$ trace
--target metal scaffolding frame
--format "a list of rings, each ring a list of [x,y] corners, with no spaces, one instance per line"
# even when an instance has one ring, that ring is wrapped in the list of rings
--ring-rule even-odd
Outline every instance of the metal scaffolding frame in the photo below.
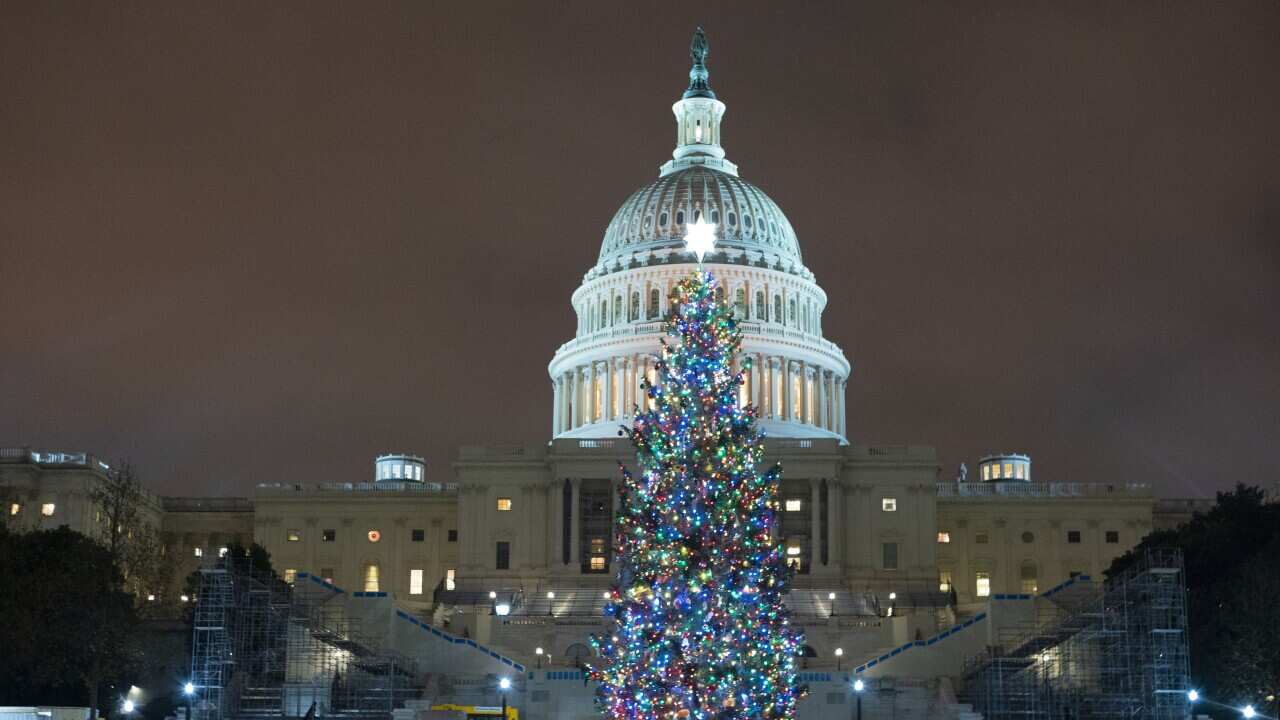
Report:
[[[364,720],[390,720],[393,710],[420,696],[423,682],[413,661],[363,634],[361,620],[350,612],[350,595],[337,588],[300,574],[298,587],[292,587],[270,574],[257,571],[247,559],[227,556],[199,569],[200,584],[195,606],[192,650],[193,720],[267,719],[305,716],[312,710],[315,717],[334,716]]]
[[[1146,550],[1129,570],[1099,586],[1083,582],[1072,592],[1037,598],[1031,621],[1000,630],[995,645],[966,664],[963,696],[989,720],[1066,720],[1111,719],[1184,720],[1191,715],[1186,695],[1189,679],[1185,578],[1181,552],[1174,549]]]

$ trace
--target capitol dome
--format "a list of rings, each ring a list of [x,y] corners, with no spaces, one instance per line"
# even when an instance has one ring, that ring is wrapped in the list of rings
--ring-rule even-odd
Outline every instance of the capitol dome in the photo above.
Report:
[[[684,226],[702,217],[719,227],[716,250],[708,259],[740,264],[759,264],[808,277],[810,273],[804,268],[796,235],[789,221],[775,202],[759,188],[730,172],[693,164],[668,173],[633,193],[623,204],[607,227],[594,275],[601,274],[666,258],[671,252],[683,252]]]
[[[737,165],[727,160],[721,141],[721,121],[727,108],[710,89],[705,61],[707,46],[700,29],[693,45],[689,87],[672,107],[677,123],[677,144],[671,159],[660,167],[658,178],[630,195],[606,227],[598,259],[571,298],[578,322],[575,337],[558,348],[548,368],[553,390],[552,431],[554,438],[614,438],[646,399],[642,384],[653,379],[671,290],[699,267],[685,246],[686,227],[701,219],[715,226],[715,248],[704,257],[702,266],[714,276],[725,301],[731,305],[743,335],[737,366],[745,371],[739,402],[757,407],[758,426],[769,436],[787,438],[827,438],[846,442],[845,392],[851,368],[840,347],[822,336],[822,318],[828,298],[803,263],[795,231],[777,204],[756,186],[740,178]]]

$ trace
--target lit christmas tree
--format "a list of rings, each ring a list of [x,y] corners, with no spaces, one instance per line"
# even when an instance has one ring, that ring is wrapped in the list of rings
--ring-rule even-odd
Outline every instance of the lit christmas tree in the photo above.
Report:
[[[620,568],[606,607],[606,632],[592,640],[602,660],[591,675],[601,683],[596,701],[607,718],[665,720],[792,718],[798,696],[795,667],[802,636],[789,622],[783,599],[791,574],[774,534],[780,472],[777,467],[761,473],[762,438],[755,426],[755,409],[738,405],[743,375],[732,368],[740,343],[740,331],[712,276],[700,270],[673,290],[667,331],[676,341],[663,346],[654,384],[645,386],[650,408],[638,413],[630,435],[637,450],[639,474],[624,473],[616,540]],[[689,248],[702,256],[695,244],[698,230],[691,228]]]

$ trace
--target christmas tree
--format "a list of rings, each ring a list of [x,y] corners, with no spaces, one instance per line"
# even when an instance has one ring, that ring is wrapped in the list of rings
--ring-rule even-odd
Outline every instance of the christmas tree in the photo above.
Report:
[[[695,719],[793,718],[798,695],[795,668],[802,635],[790,625],[783,599],[791,575],[775,535],[780,469],[760,470],[763,438],[755,426],[755,408],[739,405],[743,375],[732,367],[740,345],[740,331],[712,276],[700,270],[673,290],[667,332],[675,341],[663,344],[653,384],[646,384],[647,409],[639,409],[629,434],[637,450],[639,473],[623,472],[616,544],[620,567],[606,606],[606,630],[593,640],[601,659],[591,676],[601,683],[596,701],[606,717],[616,719]]]

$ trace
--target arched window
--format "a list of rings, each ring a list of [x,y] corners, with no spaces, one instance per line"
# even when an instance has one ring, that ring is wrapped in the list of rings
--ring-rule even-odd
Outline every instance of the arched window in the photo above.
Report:
[[[715,224],[719,224],[720,221],[718,209],[712,209],[710,215],[710,219],[711,223]]]
[[[797,310],[795,298],[790,298],[788,307],[789,311],[788,318],[790,323],[795,324],[797,317]]]
[[[727,214],[727,222],[730,227],[736,227],[736,214],[732,211]]]
[[[575,643],[568,646],[563,655],[575,664],[591,657],[591,650],[587,645],[580,643]]]
[[[651,320],[658,318],[660,310],[660,291],[656,288],[650,289],[649,298],[649,304],[647,318]]]
[[[800,327],[803,329],[807,329],[808,309],[807,303],[802,303],[800,306]]]
[[[773,318],[774,322],[782,323],[784,321],[783,314],[783,307],[781,295],[774,295],[774,311]]]
[[[668,223],[668,213],[664,211],[660,214],[658,222],[659,227],[665,227]]]
[[[1035,562],[1031,560],[1026,560],[1021,564],[1020,571],[1021,592],[1025,594],[1035,594],[1038,590],[1037,566]]]
[[[678,225],[683,225],[685,221],[685,216],[683,210],[677,210],[675,217],[675,223]]]
[[[743,215],[743,221],[744,227],[749,230],[752,228],[752,219],[750,215]]]
[[[363,575],[363,588],[365,592],[378,592],[380,584],[380,566],[376,563],[369,563],[365,565]]]
[[[613,318],[613,324],[619,324],[622,320],[623,301],[621,295],[615,295],[614,299]]]
[[[725,289],[723,285],[718,285],[715,290],[715,294],[717,301],[722,302],[725,300]]]
[[[701,209],[695,209],[693,216],[693,221],[695,224],[701,222],[703,218],[703,215]]]
[[[643,222],[643,226],[646,231],[649,230],[651,224],[652,218],[651,216],[646,216]]]
[[[640,311],[640,293],[634,290],[631,294],[628,318],[628,321],[634,322],[639,319]]]
[[[763,321],[767,319],[767,313],[765,301],[765,297],[763,291],[756,291],[755,310],[755,317],[754,319]]]
[[[597,329],[603,329],[605,326],[608,318],[607,311],[607,300],[600,300],[598,324]]]
[[[746,301],[746,293],[745,289],[740,287],[735,292],[735,301],[734,306],[736,315],[740,319],[745,319],[747,310]]]

